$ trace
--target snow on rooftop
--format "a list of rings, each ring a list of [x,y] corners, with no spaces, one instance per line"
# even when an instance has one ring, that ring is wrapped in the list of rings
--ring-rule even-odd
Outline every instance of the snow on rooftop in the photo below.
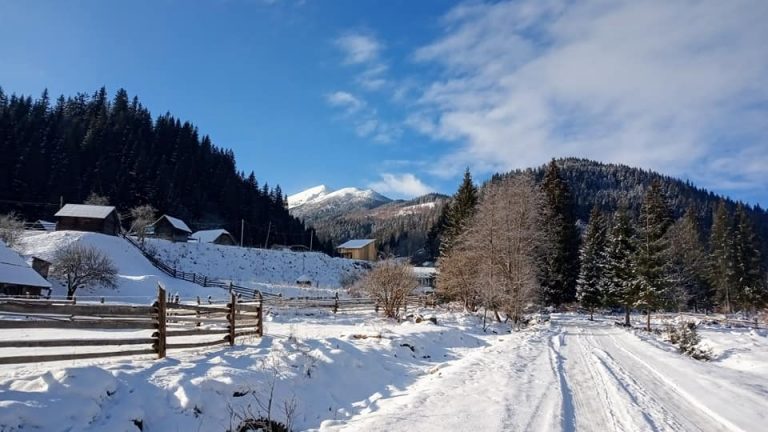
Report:
[[[371,243],[375,241],[375,239],[354,239],[346,242],[338,246],[338,248],[352,249],[356,249],[364,247]]]
[[[163,218],[165,218],[170,222],[173,227],[179,230],[184,231],[191,234],[192,232],[185,222],[180,219],[167,215],[163,215],[159,220]]]
[[[212,230],[203,230],[193,233],[190,237],[200,242],[209,243],[213,243],[217,238],[223,234],[232,235],[227,230],[223,229],[216,229]]]
[[[86,205],[82,204],[67,204],[59,210],[54,216],[57,217],[76,217],[98,219],[105,219],[111,212],[115,211],[115,207],[113,206]]]
[[[27,264],[21,256],[0,241],[0,283],[6,284],[32,286],[50,288],[51,284]]]

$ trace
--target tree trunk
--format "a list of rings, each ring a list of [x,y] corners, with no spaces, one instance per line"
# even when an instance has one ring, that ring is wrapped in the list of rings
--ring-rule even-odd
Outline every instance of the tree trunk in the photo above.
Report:
[[[646,310],[647,315],[646,320],[646,331],[650,332],[651,330],[651,325],[650,321],[651,315],[651,310],[649,309]]]
[[[627,327],[630,327],[630,309],[628,305],[625,305],[625,324],[623,324]]]
[[[67,300],[72,300],[76,291],[77,287],[78,286],[74,285],[72,286],[68,286],[67,289]]]
[[[594,309],[592,308],[590,308],[590,321],[593,321],[593,313]]]

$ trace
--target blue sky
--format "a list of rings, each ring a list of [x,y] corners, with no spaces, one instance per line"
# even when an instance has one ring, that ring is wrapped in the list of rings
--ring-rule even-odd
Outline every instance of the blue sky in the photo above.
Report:
[[[542,164],[553,157],[576,156],[655,169],[745,201],[768,206],[768,48],[768,1],[603,1],[529,0],[485,2],[320,0],[100,1],[0,1],[0,85],[8,92],[38,95],[46,87],[54,95],[126,88],[157,115],[167,111],[194,123],[218,145],[234,149],[239,168],[291,193],[316,185],[372,187],[391,197],[408,197],[431,191],[452,193],[464,168],[469,166],[480,180],[497,171]]]

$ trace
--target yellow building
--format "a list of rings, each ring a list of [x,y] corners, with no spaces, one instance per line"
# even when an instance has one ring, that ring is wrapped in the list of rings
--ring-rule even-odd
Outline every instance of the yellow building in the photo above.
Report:
[[[375,242],[375,239],[353,239],[355,240],[350,240],[337,247],[337,249],[340,255],[345,258],[361,260],[374,261],[377,259],[377,254]]]

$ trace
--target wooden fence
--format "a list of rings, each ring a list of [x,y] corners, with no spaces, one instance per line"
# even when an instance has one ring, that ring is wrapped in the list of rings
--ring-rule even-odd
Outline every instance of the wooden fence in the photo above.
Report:
[[[155,256],[147,252],[143,246],[128,235],[124,234],[122,236],[133,246],[155,267],[167,275],[171,277],[189,282],[205,287],[214,287],[226,289],[233,293],[240,295],[244,299],[255,299],[261,295],[259,291],[254,289],[241,286],[231,283],[233,282],[219,280],[200,274],[192,272],[185,272],[167,264]]]
[[[339,298],[338,293],[336,296],[330,297],[265,297],[263,300],[264,305],[283,308],[298,309],[329,309],[334,313],[341,311],[373,311],[378,312],[379,306],[376,300],[368,297],[354,298]],[[433,296],[410,296],[406,298],[403,312],[406,314],[409,308],[413,309],[419,307],[434,306],[435,300]]]
[[[62,353],[9,356],[0,356],[0,364],[7,364],[97,358],[117,356],[155,354],[160,358],[165,357],[167,350],[204,347],[228,343],[232,346],[238,336],[263,336],[262,304],[260,300],[252,302],[239,302],[231,292],[229,303],[220,305],[182,304],[167,301],[165,290],[159,286],[157,300],[150,306],[91,303],[93,304],[79,304],[72,300],[0,299],[0,330],[18,329],[67,329],[137,331],[152,331],[150,335],[119,338],[62,338],[42,340],[17,339],[11,340],[0,340],[0,348],[33,348],[116,347],[108,351],[77,353]],[[200,340],[200,336],[218,336],[212,339]],[[124,349],[127,345],[138,349]]]

